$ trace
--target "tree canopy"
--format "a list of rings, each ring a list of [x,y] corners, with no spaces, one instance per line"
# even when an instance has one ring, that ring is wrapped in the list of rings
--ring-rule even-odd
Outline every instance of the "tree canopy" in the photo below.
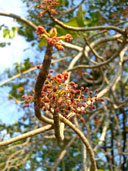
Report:
[[[27,17],[25,18],[12,13],[0,11],[0,16],[10,17],[16,19],[18,27],[12,26],[11,29],[1,23],[0,28],[4,38],[8,40],[14,38],[16,33],[24,38],[26,42],[29,42],[31,51],[35,51],[37,55],[25,58],[24,61],[15,63],[13,69],[7,69],[2,73],[0,87],[6,87],[9,89],[8,100],[14,102],[17,108],[16,113],[22,112],[23,114],[21,118],[13,124],[9,124],[3,123],[1,117],[0,130],[0,170],[9,170],[13,171],[18,170],[42,170],[47,171],[51,170],[74,171],[78,170],[85,171],[117,171],[121,170],[124,171],[128,170],[128,116],[128,44],[128,4],[127,0],[83,0],[79,1],[71,0],[47,0],[41,1],[33,0],[22,0],[27,9]],[[0,48],[6,48],[8,42],[0,42]],[[7,118],[9,114],[7,109]]]

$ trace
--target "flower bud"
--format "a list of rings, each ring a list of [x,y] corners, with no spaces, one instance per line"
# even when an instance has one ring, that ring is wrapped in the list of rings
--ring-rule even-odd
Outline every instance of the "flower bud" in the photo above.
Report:
[[[57,36],[57,29],[56,28],[52,28],[49,33],[50,37],[52,38]]]

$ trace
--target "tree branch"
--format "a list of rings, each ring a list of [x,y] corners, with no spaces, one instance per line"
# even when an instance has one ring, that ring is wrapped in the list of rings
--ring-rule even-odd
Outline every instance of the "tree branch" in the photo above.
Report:
[[[22,22],[23,22],[32,28],[36,30],[37,28],[37,26],[30,21],[23,17],[21,17],[17,15],[10,13],[4,12],[0,12],[1,17],[2,16],[6,16],[9,17],[14,18]]]
[[[60,128],[60,123],[59,114],[54,112],[53,115],[54,124],[55,136],[58,142],[62,141],[64,137],[61,136],[60,131],[61,131]]]
[[[71,69],[67,70],[70,71],[77,70],[83,68],[97,68],[107,64],[110,62],[119,55],[120,52],[122,51],[126,44],[126,40],[127,42],[126,37],[118,51],[114,54],[107,60],[98,64],[94,65],[80,65],[76,66]]]
[[[31,131],[27,133],[25,133],[21,135],[10,139],[11,140],[5,140],[7,141],[0,142],[0,146],[2,146],[10,144],[14,142],[22,140],[28,137],[31,137],[40,133],[42,133],[51,129],[52,129],[52,126],[50,125],[46,125],[48,126],[45,126],[41,128],[39,128],[35,130]]]
[[[120,29],[121,28],[119,28],[115,26],[101,26],[87,27],[74,27],[66,25],[65,24],[54,17],[49,13],[48,13],[50,17],[55,23],[64,28],[67,29],[75,31],[86,31],[101,30],[115,30],[115,31],[120,33],[123,34],[125,33],[125,31]]]
[[[87,149],[89,153],[92,165],[91,164],[92,168],[92,171],[97,171],[96,164],[95,160],[94,153],[88,141],[82,132],[74,125],[68,120],[61,115],[59,115],[61,121],[63,122],[71,128],[72,128],[75,133],[76,131],[76,133],[80,138],[83,142]]]
[[[52,45],[48,44],[47,47],[43,62],[40,69],[37,79],[35,86],[34,104],[35,114],[38,120],[42,122],[48,123],[49,124],[53,124],[53,120],[49,119],[41,114],[40,107],[40,100],[42,88],[45,81],[47,77],[49,70],[51,62],[52,53],[53,49]]]

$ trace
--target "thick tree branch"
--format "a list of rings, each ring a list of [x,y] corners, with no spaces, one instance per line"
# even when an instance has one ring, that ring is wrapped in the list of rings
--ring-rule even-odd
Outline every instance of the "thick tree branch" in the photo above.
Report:
[[[55,134],[56,138],[58,142],[62,141],[64,137],[61,136],[60,131],[61,131],[60,128],[60,123],[59,114],[57,113],[53,113],[54,126]]]
[[[37,79],[35,86],[35,90],[34,103],[35,114],[38,120],[42,122],[45,122],[49,124],[53,124],[53,120],[49,119],[41,114],[40,107],[40,100],[42,88],[45,81],[47,77],[49,70],[51,62],[52,53],[53,49],[52,45],[48,44],[47,47],[43,62],[40,69]]]

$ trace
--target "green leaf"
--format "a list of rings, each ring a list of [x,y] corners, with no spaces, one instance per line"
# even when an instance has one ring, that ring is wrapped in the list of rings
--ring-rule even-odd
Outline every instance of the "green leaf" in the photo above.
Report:
[[[56,25],[58,36],[61,36],[66,34],[70,34],[74,37],[78,36],[79,35],[78,32],[67,30],[58,25]],[[79,27],[78,23],[77,22],[77,17],[74,17],[72,18],[68,21],[66,22],[62,22],[66,25],[67,25],[75,27]]]
[[[14,38],[16,29],[17,28],[13,27],[12,28],[10,31],[10,38]]]
[[[9,32],[10,34],[9,28],[8,30],[7,28],[3,30],[3,36],[5,39],[9,39]]]
[[[74,17],[69,20],[70,21],[64,22],[64,24],[75,27],[79,27],[77,20],[77,17]]]
[[[14,38],[15,34],[15,32],[11,30],[10,33],[10,38]]]
[[[98,23],[101,16],[99,12],[100,11],[96,11],[92,13],[91,14],[91,19],[90,23],[91,25],[89,26],[96,26]]]
[[[59,0],[59,5],[57,6],[68,6],[69,5],[69,1],[67,0]]]
[[[45,39],[41,39],[39,44],[39,48],[43,46],[46,46],[47,44],[47,40]]]
[[[77,22],[79,26],[79,27],[83,27],[85,25],[84,22],[84,15],[85,11],[84,13],[81,5],[80,4],[77,14],[77,19],[76,17],[77,21]]]
[[[88,26],[90,24],[90,20],[89,19],[85,19],[84,22],[84,26]]]
[[[61,35],[71,34],[73,36],[71,37],[75,37],[79,36],[78,32],[77,31],[73,31],[65,29],[58,25],[56,25],[57,31],[57,36],[63,36]]]
[[[0,42],[0,47],[5,47],[6,45],[6,43],[2,42],[1,44]]]
[[[3,37],[6,39],[10,39],[14,38],[15,34],[15,28],[14,27],[10,30],[7,28],[6,27],[3,31]]]

